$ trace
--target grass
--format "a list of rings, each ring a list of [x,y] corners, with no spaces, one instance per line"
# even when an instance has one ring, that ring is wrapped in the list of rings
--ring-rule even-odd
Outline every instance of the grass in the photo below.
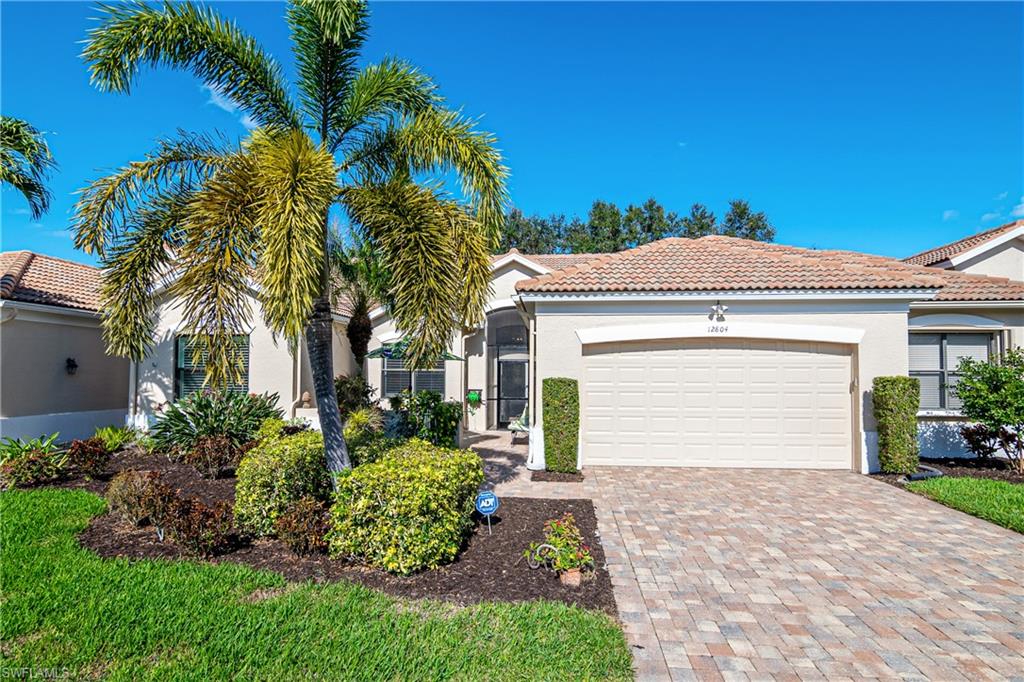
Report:
[[[1004,481],[965,477],[944,477],[908,483],[907,488],[945,505],[1024,534],[1024,484],[1017,484]]]
[[[233,564],[212,565],[198,562],[103,559],[80,547],[75,537],[104,506],[103,499],[81,490],[5,491],[0,498],[0,668],[66,669],[73,678],[90,676],[121,680],[148,679],[291,679],[315,677],[331,679],[476,679],[492,676],[508,679],[630,678],[630,655],[620,628],[606,615],[548,602],[482,604],[462,609],[440,603],[402,601],[351,583],[287,585],[280,575]],[[252,599],[253,593],[273,591],[268,599]]]

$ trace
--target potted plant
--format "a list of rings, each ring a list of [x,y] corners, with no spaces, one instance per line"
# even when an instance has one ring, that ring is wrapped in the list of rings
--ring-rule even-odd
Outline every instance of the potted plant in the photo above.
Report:
[[[595,564],[590,548],[585,542],[572,514],[567,512],[562,518],[546,521],[544,529],[546,540],[542,543],[532,543],[530,547],[524,554],[531,568],[537,568],[543,565],[555,571],[563,585],[577,588],[581,583],[583,571],[593,569]]]

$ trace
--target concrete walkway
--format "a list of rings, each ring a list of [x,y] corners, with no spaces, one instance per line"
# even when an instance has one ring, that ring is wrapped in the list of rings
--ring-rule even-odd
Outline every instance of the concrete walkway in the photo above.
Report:
[[[499,495],[593,499],[620,615],[639,679],[930,679],[935,680],[1024,679],[1024,537],[858,474],[811,471],[676,469],[591,467],[583,484],[531,483],[525,468],[525,446],[508,447],[508,434],[479,436],[474,446],[485,459],[488,478]]]

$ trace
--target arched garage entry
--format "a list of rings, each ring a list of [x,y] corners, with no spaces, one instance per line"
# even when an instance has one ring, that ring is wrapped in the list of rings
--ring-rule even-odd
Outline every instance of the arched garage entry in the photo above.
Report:
[[[796,339],[696,336],[685,338],[643,338],[644,331],[633,329],[631,340],[608,340],[616,336],[605,330],[583,346],[583,377],[581,383],[582,458],[585,465],[682,466],[843,469],[854,469],[854,343]]]

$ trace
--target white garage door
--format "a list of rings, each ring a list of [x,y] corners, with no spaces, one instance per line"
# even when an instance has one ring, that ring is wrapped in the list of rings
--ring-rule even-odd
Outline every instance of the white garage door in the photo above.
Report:
[[[681,341],[602,344],[584,348],[584,378],[582,385],[583,464],[610,465],[800,468],[850,469],[852,465],[851,408],[851,355],[848,347],[832,344],[740,339],[697,339]]]

